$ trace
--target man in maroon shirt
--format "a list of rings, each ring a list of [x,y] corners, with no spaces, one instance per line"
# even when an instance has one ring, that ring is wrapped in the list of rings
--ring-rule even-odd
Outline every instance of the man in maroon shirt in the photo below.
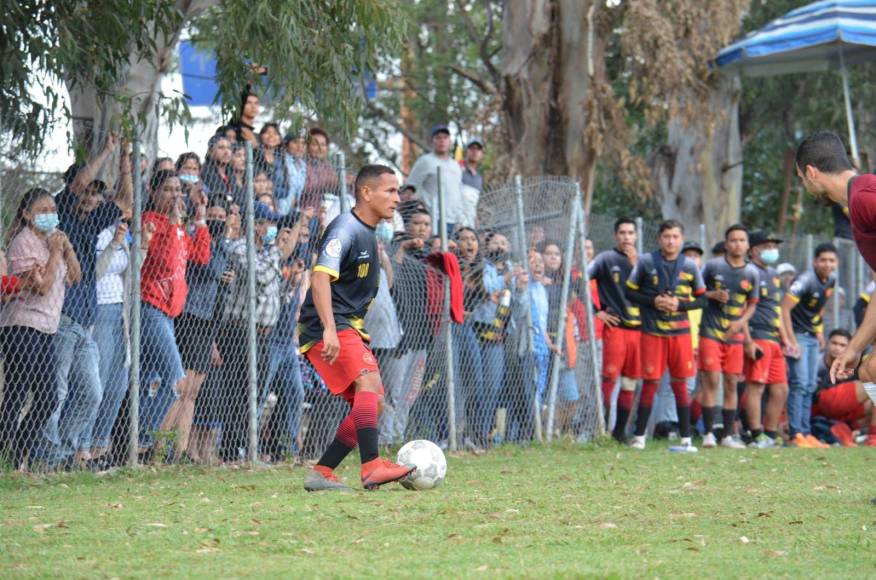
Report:
[[[796,155],[796,170],[805,188],[820,201],[830,201],[847,208],[854,239],[860,253],[871,269],[876,270],[876,175],[859,175],[848,158],[845,146],[840,138],[832,132],[818,132],[809,136],[799,145]],[[876,386],[870,383],[876,379],[876,356],[861,363],[861,354],[876,338],[876,308],[871,300],[863,321],[845,352],[835,359],[830,370],[831,381],[846,380],[852,376],[856,368],[871,398],[876,402]]]

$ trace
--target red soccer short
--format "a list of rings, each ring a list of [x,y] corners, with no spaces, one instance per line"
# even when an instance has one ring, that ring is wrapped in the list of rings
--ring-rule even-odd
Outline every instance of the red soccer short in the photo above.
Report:
[[[694,377],[696,372],[690,334],[667,336],[657,336],[642,332],[641,337],[641,358],[643,378],[650,381],[660,380],[668,367],[670,378],[683,379]]]
[[[866,413],[866,405],[858,401],[855,382],[845,382],[818,392],[817,402],[812,405],[812,415],[825,417],[834,420],[852,423],[864,417]]]
[[[699,345],[699,370],[709,372],[719,372],[723,371],[726,374],[732,374],[741,375],[744,367],[744,350],[742,344],[731,344],[725,343],[705,337],[701,337]]]
[[[620,327],[611,327],[606,325],[603,334],[603,360],[602,377],[611,380],[615,380],[620,376],[635,379],[641,378],[640,339],[642,333],[638,330],[634,330]]]
[[[310,348],[305,354],[332,394],[340,396],[352,404],[355,394],[354,382],[363,374],[374,372],[379,372],[377,361],[371,350],[365,343],[357,331],[353,329],[344,329],[337,333],[340,349],[337,359],[331,365],[321,355],[324,344],[320,341]],[[381,395],[383,394],[381,385]]]
[[[762,339],[755,339],[754,343],[761,348],[763,355],[759,360],[752,360],[745,356],[745,378],[747,382],[769,385],[787,384],[787,364],[780,345],[773,341]]]

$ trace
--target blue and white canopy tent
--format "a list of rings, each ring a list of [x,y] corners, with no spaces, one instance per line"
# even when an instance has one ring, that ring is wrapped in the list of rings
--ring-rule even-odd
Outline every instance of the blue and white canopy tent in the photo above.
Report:
[[[876,60],[876,0],[823,0],[795,9],[722,50],[716,60],[718,66],[737,71],[747,76],[773,76],[782,74],[831,70],[838,70],[841,76],[851,152],[855,163],[860,162],[846,65]]]

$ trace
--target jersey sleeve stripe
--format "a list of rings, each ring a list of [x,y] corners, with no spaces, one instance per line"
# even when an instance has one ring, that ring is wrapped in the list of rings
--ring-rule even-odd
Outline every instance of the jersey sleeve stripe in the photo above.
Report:
[[[314,268],[314,272],[322,272],[327,274],[331,277],[332,281],[336,281],[339,277],[339,272],[337,271],[322,265],[316,265]]]

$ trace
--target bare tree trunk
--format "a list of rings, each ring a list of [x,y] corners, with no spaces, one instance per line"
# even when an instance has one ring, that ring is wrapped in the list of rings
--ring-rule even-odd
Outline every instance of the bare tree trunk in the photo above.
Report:
[[[737,110],[742,87],[737,76],[717,78],[707,98],[698,100],[693,118],[674,118],[670,120],[667,143],[651,155],[651,163],[655,192],[660,202],[663,216],[681,221],[691,233],[700,224],[705,224],[709,245],[721,238],[726,227],[740,220],[742,179],[742,153]]]
[[[504,7],[503,28],[504,57],[501,68],[503,108],[513,172],[528,175],[567,175],[579,179],[585,189],[591,182],[599,147],[591,129],[595,114],[591,96],[594,79],[604,77],[603,42],[595,31],[594,19],[601,3],[591,0],[510,0]]]

